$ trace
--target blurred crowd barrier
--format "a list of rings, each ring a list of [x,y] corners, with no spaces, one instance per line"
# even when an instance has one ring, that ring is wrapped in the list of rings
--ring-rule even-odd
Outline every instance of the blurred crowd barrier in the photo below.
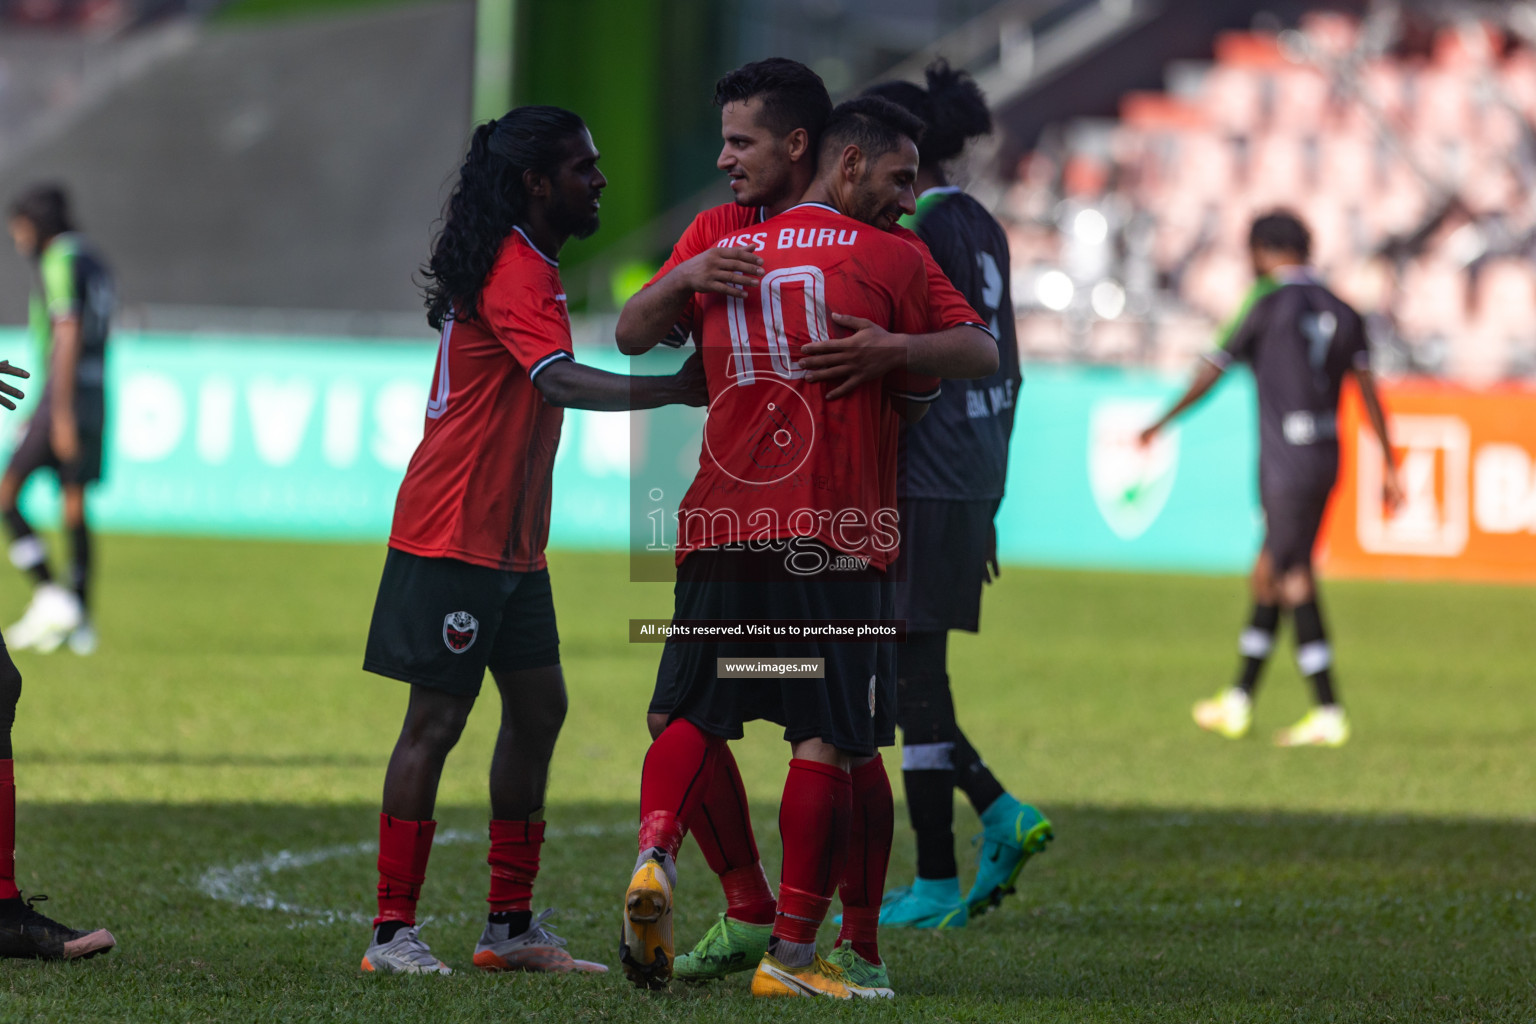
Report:
[[[1484,23],[1462,22],[1383,44],[1365,37],[1359,24],[1338,14],[1314,14],[1283,34],[1227,33],[1216,38],[1214,63],[1170,66],[1166,91],[1125,95],[1117,121],[1069,125],[1024,158],[1001,207],[1012,241],[1014,297],[1028,357],[1175,367],[1209,346],[1215,325],[1233,314],[1250,280],[1245,234],[1254,215],[1284,206],[1303,216],[1314,234],[1314,261],[1333,288],[1368,316],[1380,370],[1390,374],[1435,376],[1472,384],[1536,377],[1536,131],[1536,51]]]
[[[421,434],[437,354],[431,341],[123,332],[110,347],[106,477],[95,493],[92,518],[104,530],[142,533],[383,541],[388,536],[396,490]],[[1031,363],[1018,406],[1006,496],[998,517],[999,556],[1013,564],[1238,574],[1248,568],[1263,533],[1256,489],[1256,412],[1252,378],[1234,373],[1203,406],[1143,449],[1136,437],[1179,390],[1183,376],[1143,369]],[[1327,565],[1335,574],[1536,580],[1536,395],[1521,389],[1478,390],[1426,382],[1403,382],[1386,388],[1410,501],[1393,517],[1380,509],[1374,459],[1348,456],[1328,535]],[[671,409],[632,414],[567,411],[556,462],[551,547],[623,551],[668,565],[678,502],[698,467],[702,410]],[[681,357],[670,349],[630,361],[611,348],[611,321],[577,317],[578,358],[612,372],[667,373]],[[37,474],[23,494],[23,507],[46,522],[57,516],[57,493],[51,474]],[[36,366],[24,333],[0,330],[0,358]],[[35,396],[3,420],[5,452],[17,441]],[[1353,410],[1342,436],[1371,450]]]
[[[1422,380],[1394,383],[1387,391],[1406,504],[1390,516],[1381,505],[1380,453],[1356,394],[1347,395],[1339,430],[1359,456],[1346,460],[1324,539],[1327,567],[1338,575],[1536,582],[1536,394],[1526,389],[1476,389],[1440,382]]]

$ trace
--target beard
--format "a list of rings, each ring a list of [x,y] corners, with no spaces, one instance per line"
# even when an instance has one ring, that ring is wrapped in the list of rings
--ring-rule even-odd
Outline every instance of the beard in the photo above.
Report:
[[[582,240],[590,237],[597,232],[600,226],[600,216],[596,212],[575,218],[571,227],[570,234],[578,240]]]

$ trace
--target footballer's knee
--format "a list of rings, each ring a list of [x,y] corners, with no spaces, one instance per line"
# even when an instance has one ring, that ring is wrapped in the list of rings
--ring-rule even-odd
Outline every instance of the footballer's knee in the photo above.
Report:
[[[562,727],[568,711],[568,698],[560,665],[513,672],[492,672],[502,696],[504,726],[532,743],[547,737],[550,747]]]
[[[1280,598],[1285,605],[1293,608],[1307,603],[1315,598],[1315,585],[1311,572],[1305,568],[1289,570],[1279,583]]]
[[[414,692],[402,733],[401,740],[440,756],[445,756],[457,743],[465,726],[473,701],[436,694],[435,698],[419,699]]]

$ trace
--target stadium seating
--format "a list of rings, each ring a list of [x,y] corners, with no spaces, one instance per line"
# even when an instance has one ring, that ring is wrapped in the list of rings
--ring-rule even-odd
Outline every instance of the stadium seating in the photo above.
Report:
[[[1107,331],[1093,325],[1031,326],[1020,335],[1031,356],[1170,362],[1197,324],[1209,329],[1232,313],[1247,284],[1246,229],[1254,214],[1282,206],[1301,214],[1314,234],[1314,262],[1340,292],[1368,313],[1394,351],[1416,353],[1403,367],[1479,382],[1521,377],[1536,361],[1536,268],[1528,257],[1536,224],[1525,198],[1536,174],[1524,137],[1536,137],[1536,53],[1481,22],[1445,23],[1407,34],[1385,55],[1365,52],[1360,25],[1345,15],[1316,12],[1285,33],[1227,32],[1213,40],[1214,61],[1204,69],[1180,66],[1176,92],[1133,92],[1123,98],[1107,152],[1072,152],[1070,130],[1058,151],[1033,153],[1003,207],[1017,221],[1047,218],[1069,252],[1072,223],[1061,218],[1042,160],[1061,168],[1096,161],[1105,187],[1096,195],[1072,194],[1072,201],[1119,212],[1112,224],[1151,223],[1151,244],[1136,246],[1119,237],[1112,279],[1156,278],[1161,287],[1151,309],[1122,314],[1145,322],[1146,330]],[[1092,310],[1044,311],[1030,289],[1047,264],[1074,271],[1030,232],[1013,231],[1032,244],[1015,248],[1015,299],[1022,319],[1093,316]],[[1090,294],[1095,280],[1073,280],[1078,294]],[[1153,344],[1126,344],[1126,337],[1152,338]]]

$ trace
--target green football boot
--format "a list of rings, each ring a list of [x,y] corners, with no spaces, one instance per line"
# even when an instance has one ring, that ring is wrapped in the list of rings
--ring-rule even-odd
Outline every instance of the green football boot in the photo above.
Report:
[[[688,982],[701,982],[721,979],[733,973],[754,970],[766,954],[773,928],[772,924],[757,925],[735,920],[722,913],[692,950],[676,957],[673,976]]]
[[[883,899],[879,920],[880,926],[890,928],[951,929],[965,927],[968,920],[967,906],[961,901],[958,879],[926,879],[919,877],[908,887],[891,890]]]
[[[872,991],[880,997],[891,998],[894,994],[887,967],[884,962],[873,964],[856,952],[851,943],[839,943],[826,958],[828,962],[841,969],[847,982]]]
[[[984,831],[979,838],[982,847],[977,876],[965,902],[971,916],[977,916],[1000,903],[1004,896],[1013,892],[1016,881],[1024,865],[1031,856],[1044,851],[1054,838],[1053,825],[1037,808],[1020,802],[1006,793],[994,801],[981,815]]]

